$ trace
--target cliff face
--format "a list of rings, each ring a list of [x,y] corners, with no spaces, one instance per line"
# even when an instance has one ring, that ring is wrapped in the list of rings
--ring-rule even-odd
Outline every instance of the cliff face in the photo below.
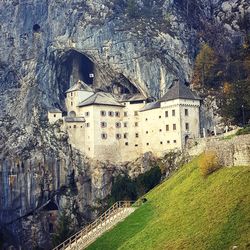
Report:
[[[223,32],[223,39],[227,39],[230,44],[234,42],[232,34],[243,35],[236,21],[244,11],[250,11],[246,0],[236,1],[205,0],[187,1],[173,0],[139,1],[131,10],[124,0],[80,0],[69,1],[27,0],[0,1],[0,120],[0,198],[0,222],[7,223],[31,211],[55,195],[61,186],[70,184],[69,177],[74,172],[79,191],[75,198],[80,207],[80,211],[89,216],[87,209],[95,200],[103,198],[109,193],[112,176],[124,170],[124,166],[111,166],[107,163],[96,163],[90,162],[71,148],[67,141],[67,135],[59,131],[57,126],[49,126],[46,122],[47,108],[54,107],[64,109],[64,92],[74,81],[81,79],[95,88],[104,88],[111,91],[121,85],[123,92],[142,92],[147,95],[159,97],[175,77],[187,81],[191,79],[194,57],[202,40],[200,34],[206,23],[216,26],[220,25]],[[125,170],[135,175],[147,168],[146,164],[138,163]],[[17,227],[13,226],[12,231],[16,231]],[[58,198],[59,204],[64,202]],[[93,72],[94,78],[89,77]]]

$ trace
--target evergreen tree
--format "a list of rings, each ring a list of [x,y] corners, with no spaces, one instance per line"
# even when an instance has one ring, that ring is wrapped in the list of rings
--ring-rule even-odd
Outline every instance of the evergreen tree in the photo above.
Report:
[[[55,247],[67,239],[71,236],[73,232],[72,227],[72,220],[70,216],[66,211],[65,208],[61,213],[59,217],[57,225],[55,234],[53,236],[52,242]]]
[[[125,200],[135,200],[137,197],[136,187],[134,183],[128,175],[122,176],[121,175],[117,177],[112,187],[111,191],[111,195],[114,199],[114,201]]]

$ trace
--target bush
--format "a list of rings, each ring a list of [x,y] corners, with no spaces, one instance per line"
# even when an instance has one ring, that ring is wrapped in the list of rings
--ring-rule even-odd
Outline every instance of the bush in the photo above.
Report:
[[[136,179],[136,186],[138,195],[141,196],[143,195],[152,189],[158,184],[160,183],[161,177],[161,171],[159,167],[157,166],[151,169],[143,174],[140,174]]]
[[[112,197],[114,201],[127,200],[134,200],[137,198],[137,194],[135,184],[128,175],[124,175],[124,176],[119,175],[112,186],[111,193],[111,197]]]
[[[161,172],[160,167],[156,166],[154,167],[153,167],[148,171],[144,173],[139,175],[138,177],[133,180],[126,174],[127,175],[119,175],[115,180],[113,186],[112,184],[111,192],[111,196],[109,197],[109,201],[116,202],[116,201],[125,200],[135,200],[139,197],[143,195],[160,183],[161,177]]]
[[[236,135],[239,135],[250,134],[250,126],[248,126],[246,127],[241,129],[236,132]]]
[[[198,162],[199,168],[201,172],[201,175],[205,177],[219,169],[221,166],[219,162],[218,156],[217,156],[216,152],[212,151],[207,151],[209,152],[205,152],[200,158]]]

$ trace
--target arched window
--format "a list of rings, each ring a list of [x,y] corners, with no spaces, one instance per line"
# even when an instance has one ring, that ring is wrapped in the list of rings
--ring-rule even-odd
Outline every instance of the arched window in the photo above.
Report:
[[[76,117],[76,115],[75,111],[70,111],[69,113],[69,117]]]

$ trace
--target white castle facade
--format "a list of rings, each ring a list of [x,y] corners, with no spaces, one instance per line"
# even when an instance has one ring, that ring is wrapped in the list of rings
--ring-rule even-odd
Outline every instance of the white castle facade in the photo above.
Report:
[[[101,92],[95,92],[87,85],[81,81],[77,81],[79,82],[66,91],[66,100],[67,116],[62,118],[62,112],[54,108],[48,112],[49,123],[53,123],[59,119],[63,119],[63,128],[68,132],[71,145],[88,156],[102,161],[121,162],[134,160],[146,152],[151,152],[158,157],[173,149],[183,149],[188,138],[196,138],[200,136],[199,114],[200,98],[186,86],[177,81],[175,81],[164,96],[157,101],[148,103],[148,99],[140,94],[117,96],[109,93]]]

